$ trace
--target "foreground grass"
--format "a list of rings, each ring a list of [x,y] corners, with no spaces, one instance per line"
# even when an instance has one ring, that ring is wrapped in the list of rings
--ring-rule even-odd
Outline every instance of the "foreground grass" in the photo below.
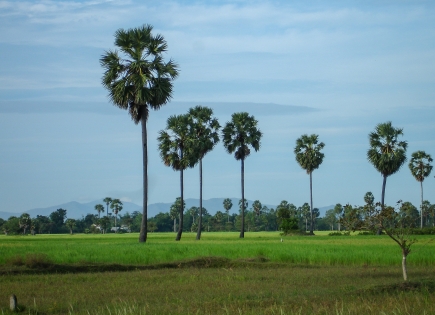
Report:
[[[265,262],[265,267],[223,268],[199,268],[167,269],[127,272],[92,273],[80,274],[2,276],[0,290],[0,314],[9,314],[7,310],[7,298],[12,292],[16,294],[24,313],[31,314],[336,314],[434,314],[435,282],[431,282],[435,268],[414,267],[410,273],[410,279],[419,279],[419,285],[406,287],[402,287],[399,280],[401,276],[400,272],[387,267],[314,266],[308,267],[287,265],[278,267]]]
[[[314,237],[300,236],[285,237],[281,244],[279,232],[254,232],[245,234],[245,239],[238,239],[238,233],[203,233],[201,241],[195,241],[195,233],[184,233],[181,242],[174,242],[174,233],[158,233],[150,234],[147,244],[138,244],[138,234],[76,235],[47,235],[6,237],[0,235],[0,266],[20,256],[36,253],[45,253],[52,262],[60,264],[89,263],[108,263],[146,265],[194,258],[215,256],[235,259],[262,256],[273,262],[320,265],[387,265],[394,266],[401,262],[400,248],[390,239],[386,236],[366,236],[334,237],[318,235]],[[432,266],[435,260],[435,242],[430,242],[431,238],[424,236],[418,236],[419,242],[414,245],[408,259],[408,265],[425,266]]]
[[[173,233],[151,233],[147,244],[138,244],[138,234],[108,235],[56,235],[16,237],[0,237],[0,314],[8,314],[8,296],[13,293],[17,295],[23,314],[261,314],[396,314],[435,314],[435,282],[433,276],[435,269],[435,246],[429,237],[420,236],[409,257],[409,278],[413,281],[404,285],[402,281],[400,248],[387,237],[371,236],[331,237],[322,234],[312,237],[285,237],[282,243],[278,232],[246,233],[245,239],[238,239],[238,233],[204,233],[201,241],[195,241],[194,233],[185,233],[181,242],[175,242]]]

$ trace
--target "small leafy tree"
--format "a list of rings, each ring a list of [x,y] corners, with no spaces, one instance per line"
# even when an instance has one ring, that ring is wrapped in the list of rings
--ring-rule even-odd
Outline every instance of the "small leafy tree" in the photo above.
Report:
[[[73,229],[76,224],[76,220],[74,219],[69,218],[65,221],[65,225],[69,228],[71,236],[73,233]]]
[[[32,222],[29,214],[25,213],[24,213],[20,216],[19,221],[20,230],[21,229],[23,229],[23,234],[26,235],[27,228],[31,226]]]

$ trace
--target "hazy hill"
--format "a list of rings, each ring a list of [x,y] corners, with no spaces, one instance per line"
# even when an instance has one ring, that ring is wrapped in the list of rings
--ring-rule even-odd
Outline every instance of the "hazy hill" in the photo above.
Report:
[[[101,199],[86,203],[81,203],[74,201],[59,205],[43,208],[39,208],[31,209],[24,212],[29,214],[33,218],[39,215],[49,216],[53,212],[60,208],[67,209],[67,218],[73,218],[78,219],[89,214],[97,214],[94,208],[95,205],[100,203],[106,206]],[[203,200],[203,206],[209,213],[213,215],[218,211],[224,212],[223,203],[224,198],[211,198],[213,199]],[[152,217],[161,212],[168,212],[172,203],[157,203],[148,205],[148,217]],[[123,202],[123,209],[120,213],[121,215],[127,212],[131,213],[135,211],[142,212],[142,207],[136,204],[129,202]],[[199,207],[199,200],[197,199],[189,198],[185,200],[186,204],[186,210],[193,206]],[[234,213],[238,213],[238,206],[239,198],[231,198],[233,205],[230,211],[230,214]],[[20,216],[22,213],[16,213],[0,212],[0,218],[7,219],[12,216]],[[333,204],[332,206],[320,207],[319,209],[322,217],[327,210],[333,208]],[[253,202],[252,200],[248,200],[248,209],[250,209]],[[264,204],[270,208],[274,208],[277,206],[275,205]],[[111,212],[110,207],[108,212]]]

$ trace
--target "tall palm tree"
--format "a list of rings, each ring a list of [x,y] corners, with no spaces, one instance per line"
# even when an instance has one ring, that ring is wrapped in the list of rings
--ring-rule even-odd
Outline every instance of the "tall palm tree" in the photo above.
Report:
[[[113,199],[111,204],[110,207],[115,215],[115,234],[117,231],[117,216],[119,212],[123,209],[123,204],[120,199]]]
[[[225,210],[227,214],[228,221],[229,223],[229,212],[233,205],[231,200],[230,198],[226,198],[225,200],[224,198],[223,205]]]
[[[234,157],[241,162],[241,184],[242,200],[245,200],[244,193],[244,160],[250,155],[251,151],[249,147],[251,147],[257,152],[260,148],[260,142],[262,135],[261,131],[257,128],[258,122],[253,116],[249,116],[247,112],[233,113],[231,121],[227,122],[222,131],[223,144],[229,154],[234,153]],[[245,206],[242,202],[242,220],[240,238],[244,238],[244,214]]]
[[[294,151],[296,156],[296,160],[303,169],[309,174],[310,178],[310,235],[314,235],[313,230],[314,224],[313,209],[312,186],[312,172],[320,166],[323,161],[324,155],[321,151],[325,145],[323,142],[318,143],[318,135],[313,134],[309,136],[306,133],[296,140],[296,145]]]
[[[106,216],[108,216],[108,210],[109,206],[112,201],[112,198],[108,197],[107,197],[103,199],[103,202],[106,203]]]
[[[171,167],[176,171],[180,171],[180,204],[184,205],[183,186],[183,171],[189,167],[193,167],[196,162],[195,157],[192,153],[192,149],[189,126],[189,115],[178,115],[176,116],[170,116],[167,121],[167,125],[166,130],[160,130],[158,138],[160,155],[165,165]],[[181,240],[183,225],[183,208],[180,207],[179,229],[176,237],[176,241]]]
[[[196,240],[200,240],[201,235],[202,221],[202,160],[205,155],[212,150],[219,141],[219,133],[220,125],[217,119],[213,117],[213,110],[210,108],[201,106],[197,106],[189,109],[188,114],[190,117],[191,130],[192,134],[191,135],[193,142],[194,150],[193,154],[197,155],[199,164],[200,186],[200,197],[199,216]]]
[[[387,122],[385,123],[381,123],[376,126],[374,131],[369,134],[370,149],[367,152],[367,158],[382,175],[383,177],[383,181],[381,199],[381,207],[384,207],[385,190],[387,177],[397,172],[406,160],[407,141],[398,141],[399,136],[403,136],[403,129],[393,127],[391,122]]]
[[[433,166],[430,164],[433,160],[430,155],[423,151],[417,151],[412,154],[411,159],[408,166],[409,166],[411,173],[418,182],[420,182],[421,190],[421,209],[420,213],[421,219],[421,228],[423,228],[423,182],[425,178],[429,176],[432,170]]]
[[[98,204],[96,205],[95,205],[94,209],[98,212],[99,218],[100,219],[102,211],[103,213],[104,211],[104,206],[102,204]]]
[[[143,212],[139,238],[139,242],[146,242],[147,236],[147,210],[148,188],[148,179],[147,128],[147,121],[150,109],[158,110],[172,98],[172,82],[178,75],[178,66],[171,60],[164,62],[162,55],[167,49],[167,43],[160,34],[152,35],[152,26],[146,24],[141,27],[126,30],[118,29],[115,34],[115,44],[120,51],[121,55],[116,51],[108,51],[101,57],[100,62],[105,71],[102,80],[102,84],[109,92],[109,97],[113,104],[123,109],[127,109],[136,125],[141,121],[142,131],[143,169]]]

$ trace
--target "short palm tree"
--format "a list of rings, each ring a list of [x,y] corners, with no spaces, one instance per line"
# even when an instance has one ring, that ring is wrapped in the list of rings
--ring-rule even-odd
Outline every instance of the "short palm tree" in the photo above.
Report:
[[[234,157],[241,162],[241,184],[242,200],[245,200],[244,193],[244,162],[251,152],[250,147],[257,151],[260,149],[260,142],[262,135],[261,131],[257,128],[258,122],[253,116],[251,116],[246,112],[242,112],[238,113],[233,113],[231,121],[227,122],[222,131],[223,144],[229,154],[234,153]],[[244,213],[245,207],[243,202],[242,205],[242,217],[240,238],[244,238]]]
[[[190,124],[193,149],[193,154],[197,155],[199,164],[200,182],[200,202],[198,226],[196,240],[200,240],[202,225],[202,174],[202,160],[205,155],[212,150],[219,141],[219,133],[220,125],[217,119],[213,117],[213,110],[207,107],[197,106],[189,109],[188,113],[190,120]]]
[[[233,205],[231,200],[230,198],[226,198],[225,200],[224,198],[223,205],[225,210],[227,214],[228,221],[229,223],[229,212]]]
[[[95,205],[94,209],[98,212],[99,218],[101,217],[101,213],[104,212],[104,206],[102,204],[99,204]]]
[[[367,157],[369,161],[383,176],[383,181],[381,199],[381,207],[384,208],[385,190],[387,177],[397,172],[406,160],[407,141],[398,141],[399,136],[403,136],[403,129],[393,127],[391,122],[387,122],[379,124],[375,127],[375,131],[371,132],[369,135],[370,148],[367,152]]]
[[[312,172],[320,166],[323,161],[324,155],[321,151],[325,145],[323,142],[318,143],[318,135],[313,134],[309,136],[306,133],[296,140],[296,145],[294,151],[296,156],[296,160],[303,169],[309,174],[310,178],[310,234],[314,236],[313,230],[314,224],[313,209],[312,186]]]
[[[423,151],[417,151],[412,154],[411,159],[408,166],[409,166],[411,173],[418,182],[420,182],[421,190],[421,210],[420,214],[421,218],[421,228],[423,228],[423,182],[425,178],[429,176],[432,170],[433,166],[430,164],[433,160],[430,155]]]
[[[110,207],[115,215],[115,234],[117,231],[117,216],[119,212],[123,209],[123,204],[120,199],[113,199],[111,203]]]
[[[180,204],[184,204],[183,188],[183,171],[189,167],[193,167],[196,162],[195,157],[192,153],[192,150],[190,134],[189,121],[190,119],[188,115],[179,115],[175,116],[170,116],[167,121],[167,126],[165,130],[160,130],[158,138],[160,155],[165,165],[171,167],[176,171],[180,171]],[[183,225],[183,208],[180,208],[179,227],[178,232],[176,237],[176,241],[181,240]]]
[[[158,110],[172,98],[172,82],[178,75],[177,65],[171,60],[165,62],[162,55],[167,49],[167,44],[162,35],[152,35],[152,26],[145,25],[141,27],[126,30],[122,29],[117,30],[115,34],[115,44],[120,51],[121,55],[116,51],[108,51],[101,57],[100,62],[105,71],[102,80],[102,84],[109,92],[109,97],[113,104],[123,109],[128,110],[133,121],[137,124],[141,121],[142,131],[143,169],[143,212],[139,238],[139,242],[146,242],[147,232],[148,167],[147,140],[147,121],[150,109]]]

